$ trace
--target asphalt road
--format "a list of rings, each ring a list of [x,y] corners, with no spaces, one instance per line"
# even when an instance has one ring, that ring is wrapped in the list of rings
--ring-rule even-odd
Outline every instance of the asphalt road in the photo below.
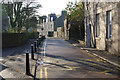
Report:
[[[43,78],[120,78],[119,74],[120,70],[119,68],[104,61],[83,50],[73,47],[73,45],[68,42],[61,39],[55,38],[47,38],[44,43],[45,44],[48,46],[45,49],[45,51],[41,52],[41,54],[44,54],[45,52],[45,56],[43,57],[43,61],[44,61],[43,65],[40,65],[37,67],[36,78],[40,79]],[[44,50],[44,46],[43,49]]]

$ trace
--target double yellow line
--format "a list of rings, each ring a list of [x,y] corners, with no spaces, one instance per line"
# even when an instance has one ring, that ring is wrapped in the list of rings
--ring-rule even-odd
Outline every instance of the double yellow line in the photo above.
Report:
[[[47,71],[47,67],[45,67],[44,70],[44,75],[46,80],[47,80],[48,75]],[[40,76],[41,80],[43,79],[43,69],[40,69]]]

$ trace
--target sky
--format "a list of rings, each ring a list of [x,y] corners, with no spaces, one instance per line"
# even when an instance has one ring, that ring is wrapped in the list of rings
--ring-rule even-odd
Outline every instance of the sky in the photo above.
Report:
[[[36,2],[40,3],[42,6],[43,7],[38,10],[38,14],[42,16],[43,15],[49,16],[48,15],[48,14],[55,13],[56,15],[60,15],[62,10],[65,10],[65,8],[67,5],[69,1],[72,2],[78,1],[77,2],[81,0],[34,0]],[[33,1],[31,0],[13,0],[16,1]],[[6,2],[10,1],[14,1],[12,0],[4,0],[5,2],[8,1]],[[1,3],[2,0],[0,0]]]
[[[37,0],[37,2],[39,2],[42,6],[43,7],[39,9],[39,11],[40,15],[44,15],[48,16],[48,14],[53,13],[57,14],[55,15],[60,15],[62,10],[65,10],[65,8],[68,2],[70,1],[75,2],[76,1],[80,1],[78,0]]]

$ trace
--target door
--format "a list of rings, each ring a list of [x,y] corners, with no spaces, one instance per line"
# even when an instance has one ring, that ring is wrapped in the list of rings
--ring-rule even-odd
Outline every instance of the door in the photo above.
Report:
[[[91,47],[91,24],[89,24],[89,18],[87,18],[87,46],[90,47]]]

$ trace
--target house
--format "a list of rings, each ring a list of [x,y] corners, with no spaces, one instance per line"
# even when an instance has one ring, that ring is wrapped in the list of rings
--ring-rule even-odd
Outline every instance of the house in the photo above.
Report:
[[[42,30],[42,33],[46,36],[53,37],[54,33],[54,21],[57,17],[56,18],[56,14],[52,13],[47,15],[49,16],[48,17],[46,16],[42,16],[43,19],[42,23],[43,21],[42,28],[45,30]]]
[[[56,18],[56,14],[52,13],[50,14],[48,14],[48,36],[53,37],[54,35],[54,22],[57,17]]]
[[[62,37],[62,35],[65,34],[61,32],[64,27],[64,23],[65,17],[67,14],[67,12],[66,11],[62,11],[61,14],[61,16],[60,16],[54,20],[54,36],[57,37]]]
[[[49,14],[48,13],[48,17],[44,16],[43,17],[43,25],[42,23],[44,30],[43,29],[44,33],[43,31],[44,35],[51,37],[58,37],[58,34],[62,35],[61,34],[60,30],[61,32],[61,28],[65,27],[64,26],[64,23],[65,17],[67,14],[67,12],[66,11],[62,11],[61,14],[62,15],[59,15],[55,16],[57,15],[53,13]]]
[[[105,50],[111,53],[118,55],[120,55],[120,21],[119,23],[120,19],[120,2],[86,2],[85,5],[85,42],[88,47],[94,47],[100,50]]]
[[[40,24],[40,33],[41,31],[40,35],[45,35],[46,37],[48,33],[47,24],[47,16],[43,15],[45,16],[42,16],[42,19],[40,20],[42,20]]]
[[[58,27],[63,27],[64,25],[65,15],[66,17],[67,13],[66,11],[62,11],[61,13],[61,17],[60,15],[56,20],[55,18],[54,25],[54,29],[56,32]]]
[[[0,3],[0,4],[2,8],[1,7],[2,17],[1,19],[3,20],[1,21],[2,23],[2,31],[8,31],[10,29],[9,24],[9,19],[5,11],[5,8],[4,8],[2,3]],[[12,6],[10,3],[9,6]],[[4,4],[7,5],[9,4]]]

